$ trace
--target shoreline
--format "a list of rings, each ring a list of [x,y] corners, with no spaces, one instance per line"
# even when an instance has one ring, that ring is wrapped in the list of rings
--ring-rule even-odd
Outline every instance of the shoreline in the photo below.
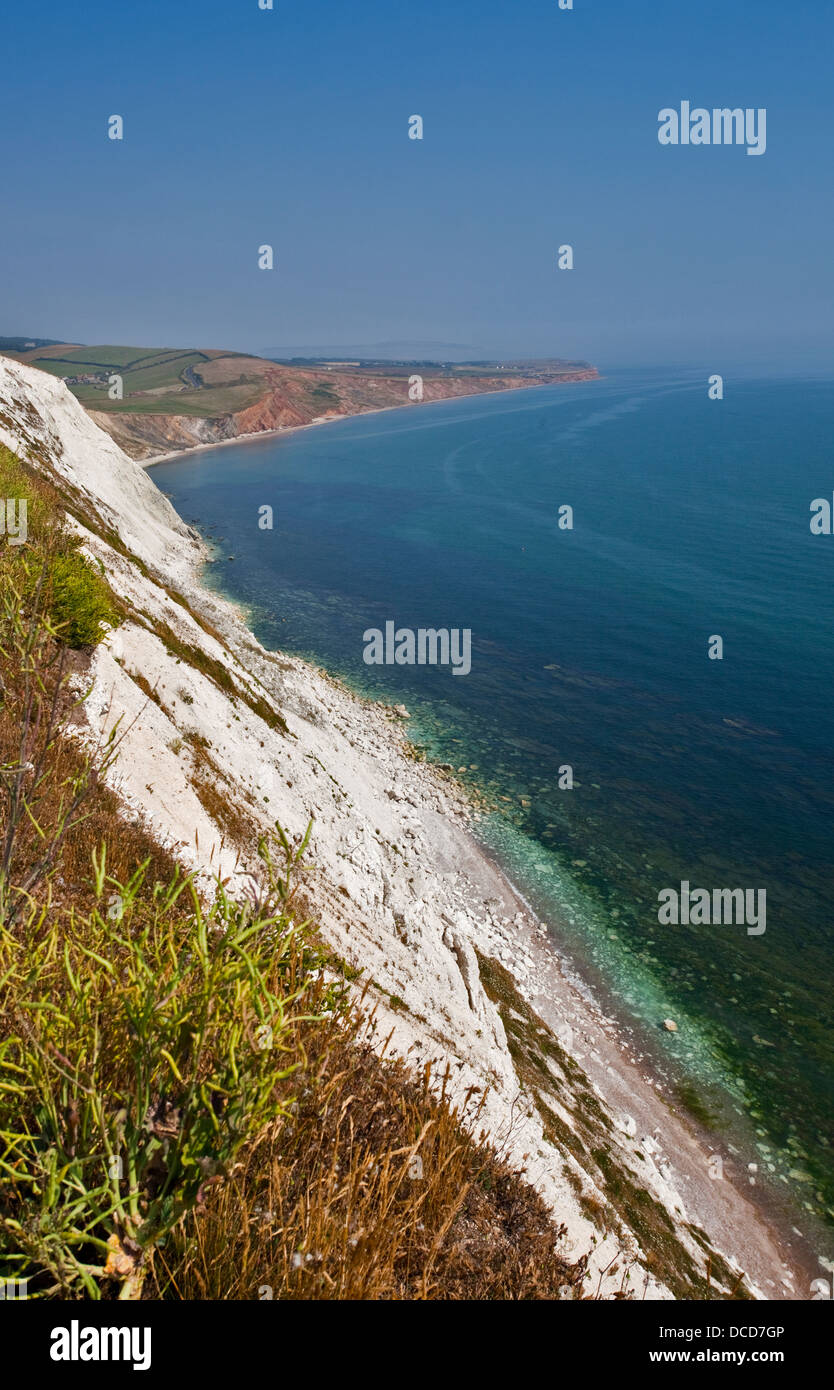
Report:
[[[650,1160],[684,1199],[687,1219],[702,1227],[766,1299],[803,1299],[813,1280],[826,1276],[810,1236],[797,1228],[806,1219],[796,1208],[790,1191],[783,1203],[775,1181],[750,1185],[745,1161],[757,1158],[745,1120],[743,1137],[723,1125],[709,1131],[675,1094],[669,1060],[653,1048],[647,1027],[621,1007],[612,988],[600,973],[597,980],[560,940],[560,918],[535,909],[494,850],[479,837],[476,826],[486,812],[475,791],[432,762],[413,763],[405,753],[408,722],[390,718],[393,707],[304,658],[275,649],[275,653],[318,673],[350,703],[386,719],[403,772],[440,783],[465,818],[464,827],[450,817],[450,828],[461,837],[455,853],[480,897],[502,903],[502,915],[513,923],[509,931],[495,928],[495,922],[482,923],[481,945],[492,948],[518,984],[522,995],[565,1047],[565,1029],[572,1035],[567,1051],[584,1069],[596,1092],[610,1108],[636,1122],[636,1138],[651,1142]],[[223,589],[206,588],[202,571],[194,579],[207,592],[234,608],[249,632],[250,614],[246,604]],[[524,947],[532,963],[526,980],[519,969],[518,947]],[[720,1182],[711,1177],[710,1165],[718,1157],[724,1166]],[[732,1140],[746,1141],[743,1162]]]
[[[253,431],[209,443],[188,446],[134,461],[142,468],[148,469],[158,464],[175,461],[179,457],[209,450],[262,439],[275,438],[319,426],[387,413],[404,411],[410,407],[404,404],[369,409],[352,413],[318,417],[304,425],[286,426],[260,431]],[[410,405],[429,406],[490,396],[502,396],[563,385],[584,385],[605,379],[599,373],[594,377],[585,378],[579,381],[540,383],[533,386],[504,388],[493,391],[475,392],[410,403]]]
[[[711,1129],[675,1094],[675,1086],[687,1080],[686,1072],[659,1051],[646,1023],[631,1016],[620,1004],[612,986],[599,971],[594,973],[559,941],[560,919],[549,914],[547,920],[531,905],[498,858],[473,830],[472,834],[482,855],[505,881],[529,923],[529,931],[544,944],[541,962],[550,980],[561,979],[556,992],[576,999],[579,1013],[586,1008],[590,1024],[597,1026],[616,1051],[618,1064],[635,1085],[626,1085],[620,1099],[637,1098],[641,1086],[648,1087],[662,1106],[667,1128],[685,1132],[691,1142],[688,1150],[666,1141],[673,1156],[668,1160],[691,1187],[699,1203],[707,1193],[706,1210],[718,1185],[702,1170],[715,1155],[734,1175],[722,1174],[721,1187],[731,1186],[739,1205],[749,1207],[754,1222],[764,1222],[776,1240],[787,1248],[786,1263],[793,1262],[808,1282],[825,1277],[827,1267],[821,1264],[811,1232],[800,1231],[798,1223],[820,1224],[800,1211],[792,1190],[779,1191],[775,1177],[761,1178],[751,1185],[746,1170],[747,1160],[761,1160],[752,1143],[753,1126],[746,1114],[735,1126],[722,1123]],[[589,1052],[574,1053],[598,1085],[613,1084],[613,1094],[618,1095],[623,1077],[612,1078],[610,1060],[589,1042]],[[535,998],[536,1009],[546,1021],[560,1000],[540,991]],[[735,1202],[727,1202],[725,1211],[729,1214]],[[743,1248],[738,1240],[732,1250]]]
[[[657,1059],[645,1044],[639,1026],[616,1010],[616,1003],[602,1000],[597,986],[559,943],[559,922],[542,922],[500,864],[471,832],[479,853],[503,880],[524,918],[515,928],[530,944],[540,975],[529,998],[539,1015],[560,1035],[566,1016],[581,1045],[571,1052],[611,1108],[619,1108],[637,1121],[637,1135],[649,1134],[658,1142],[653,1158],[662,1170],[671,1171],[678,1191],[684,1192],[688,1217],[708,1230],[712,1239],[769,1299],[807,1299],[801,1288],[826,1275],[810,1239],[794,1225],[800,1215],[790,1210],[792,1199],[782,1206],[774,1189],[746,1187],[743,1163],[727,1163],[729,1145],[724,1127],[709,1132],[670,1092],[668,1081],[657,1077]],[[708,1168],[714,1155],[722,1159],[725,1169],[721,1182],[711,1179]],[[782,1274],[771,1263],[770,1243],[781,1252]]]
[[[486,883],[502,898],[534,957],[539,978],[525,995],[546,1023],[558,1031],[571,1018],[571,1028],[594,1039],[593,1047],[575,1054],[598,1088],[613,1096],[620,1107],[630,1109],[642,1135],[664,1135],[665,1148],[657,1147],[656,1160],[680,1179],[696,1220],[705,1226],[740,1267],[757,1271],[749,1276],[768,1298],[802,1298],[801,1287],[826,1274],[814,1250],[812,1236],[798,1230],[808,1220],[795,1207],[792,1193],[783,1202],[775,1179],[751,1188],[745,1165],[731,1159],[734,1135],[724,1125],[711,1132],[674,1096],[672,1084],[661,1066],[669,1061],[652,1048],[647,1028],[618,1006],[613,990],[602,978],[596,983],[560,942],[559,918],[539,915],[495,856],[479,839],[474,825],[468,828],[469,854],[475,881]],[[171,457],[270,435],[275,436],[355,416],[337,416],[275,431],[263,432],[175,452]],[[365,695],[322,668],[318,671],[351,702],[385,711],[385,702]],[[246,606],[223,589],[207,588],[203,572],[193,577],[202,590],[234,608],[248,631],[251,618]],[[425,765],[448,786],[451,779],[469,818],[477,823],[479,808],[472,792],[432,764]],[[714,1183],[709,1174],[709,1164],[717,1155],[734,1174]],[[499,950],[513,954],[513,940],[498,936]],[[754,1160],[758,1155],[747,1142],[744,1158]],[[315,670],[305,658],[292,656],[288,659]],[[359,414],[379,414],[399,406]],[[505,961],[512,974],[516,964]],[[686,1080],[683,1067],[677,1080]]]

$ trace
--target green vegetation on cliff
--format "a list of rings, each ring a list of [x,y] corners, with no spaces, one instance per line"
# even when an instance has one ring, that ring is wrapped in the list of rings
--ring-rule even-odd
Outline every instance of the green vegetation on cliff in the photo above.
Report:
[[[67,637],[100,636],[101,604],[117,617],[104,577],[87,564],[64,526],[59,496],[6,450],[0,458],[0,487],[28,504],[29,535],[22,545],[0,544],[0,1277],[26,1280],[29,1298],[495,1299],[582,1297],[585,1267],[562,1254],[562,1234],[536,1192],[487,1145],[477,1140],[478,1098],[470,1096],[461,1114],[421,1076],[379,1058],[366,1041],[367,1020],[296,897],[306,869],[307,835],[290,840],[280,828],[247,851],[261,871],[238,901],[220,885],[201,891],[137,820],[127,820],[105,777],[119,755],[120,729],[94,748],[80,738],[79,705],[90,682],[90,651]]]

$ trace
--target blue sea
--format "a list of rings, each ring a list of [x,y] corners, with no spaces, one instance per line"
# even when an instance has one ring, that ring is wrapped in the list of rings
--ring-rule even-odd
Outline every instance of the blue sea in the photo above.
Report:
[[[451,763],[500,807],[480,825],[485,842],[579,967],[657,1057],[684,1104],[714,1129],[716,1149],[742,1131],[762,1177],[814,1223],[834,1214],[834,937],[829,893],[834,891],[834,536],[810,534],[810,503],[834,492],[834,384],[821,378],[727,379],[724,401],[709,400],[706,371],[608,370],[600,381],[404,408],[195,454],[154,468],[151,475],[184,517],[218,547],[208,580],[246,605],[261,642],[310,658],[364,693],[409,706],[409,734],[430,759]],[[463,678],[444,666],[367,666],[362,633],[388,621],[400,627],[472,629],[472,671]],[[684,882],[700,888],[766,889],[766,932],[750,936],[743,924],[660,925],[657,894]],[[257,525],[263,506],[273,507],[273,530]],[[558,526],[562,506],[573,508],[573,530]],[[723,638],[723,660],[707,656],[713,637]],[[560,786],[559,768],[572,768],[574,787]]]

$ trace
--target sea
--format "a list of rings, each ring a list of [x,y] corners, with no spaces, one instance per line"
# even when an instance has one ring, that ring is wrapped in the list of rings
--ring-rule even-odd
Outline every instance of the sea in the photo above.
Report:
[[[207,582],[244,605],[260,642],[308,658],[366,696],[408,706],[410,738],[430,761],[449,763],[495,807],[478,823],[477,835],[550,929],[559,948],[657,1062],[679,1104],[724,1147],[754,1163],[750,1181],[768,1187],[818,1230],[834,1226],[834,784],[834,535],[811,530],[812,503],[834,494],[834,383],[822,375],[726,376],[723,399],[712,399],[706,370],[611,367],[596,381],[413,405],[193,453],[153,467],[153,480],[214,547]],[[456,629],[471,632],[471,671],[457,676],[450,665],[367,665],[365,634],[392,621],[398,629]],[[694,890],[739,889],[765,895],[765,922],[661,920],[662,906],[685,884]]]

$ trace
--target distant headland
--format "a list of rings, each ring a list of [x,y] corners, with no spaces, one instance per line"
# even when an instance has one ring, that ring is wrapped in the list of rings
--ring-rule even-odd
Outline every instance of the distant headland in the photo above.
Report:
[[[91,346],[24,337],[0,337],[0,353],[61,378],[90,414],[132,457],[141,460],[250,435],[373,411],[481,393],[597,379],[598,369],[584,361],[554,358],[469,361],[380,357],[317,357],[266,358],[227,350],[132,347],[123,345]]]

